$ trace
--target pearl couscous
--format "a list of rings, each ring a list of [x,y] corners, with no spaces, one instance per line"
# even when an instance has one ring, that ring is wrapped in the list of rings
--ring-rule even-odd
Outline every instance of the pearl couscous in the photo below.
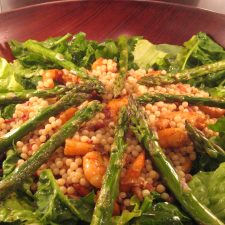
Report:
[[[94,63],[88,75],[98,78],[105,86],[106,91],[103,97],[104,109],[88,122],[84,124],[80,130],[71,138],[80,143],[85,143],[91,149],[87,152],[68,156],[64,154],[64,146],[59,147],[49,160],[38,169],[35,175],[39,176],[42,171],[47,168],[51,169],[61,190],[68,196],[83,196],[92,191],[100,188],[102,180],[108,164],[110,152],[114,138],[114,129],[116,125],[116,121],[117,113],[109,114],[109,105],[113,98],[113,84],[118,75],[118,68],[117,63],[110,59],[103,59]],[[218,117],[208,113],[201,107],[189,105],[188,102],[176,103],[167,103],[160,101],[153,104],[147,104],[142,107],[147,116],[149,126],[157,130],[160,144],[165,149],[165,154],[169,157],[181,180],[186,181],[190,181],[192,177],[190,173],[193,161],[196,159],[196,153],[192,143],[187,136],[185,129],[185,120],[188,120],[197,127],[204,132],[207,137],[218,135],[206,126],[215,123]],[[158,172],[149,158],[144,158],[144,165],[138,176],[130,186],[129,188],[123,188],[122,183],[117,201],[122,210],[129,209],[130,201],[131,196],[135,195],[141,200],[155,191],[159,193],[162,199],[169,201],[173,201],[173,197],[167,189]],[[142,69],[135,70],[131,69],[128,73],[126,79],[125,87],[122,91],[121,99],[126,99],[131,93],[135,98],[145,93],[163,93],[204,97],[208,97],[208,93],[186,84],[181,83],[147,88],[137,83],[138,79],[152,72],[151,69],[147,71]],[[19,166],[38,150],[40,146],[44,143],[62,126],[63,122],[60,116],[50,117],[50,118],[34,130],[20,140],[16,142],[16,146],[21,158],[16,164]],[[32,97],[24,103],[16,105],[15,112],[11,120],[0,118],[0,136],[19,126],[32,117],[40,110],[54,103],[55,99],[44,99],[36,97]],[[130,131],[126,136],[127,147],[125,152],[123,169],[121,176],[121,180],[126,177],[127,172],[137,158],[145,151]],[[39,81],[38,85],[38,89],[48,89],[51,85],[53,81],[49,75],[47,80]],[[175,132],[181,133],[183,138],[177,142]],[[62,73],[70,76],[70,72],[64,69]],[[212,109],[222,113],[221,115],[225,112],[220,109]],[[72,80],[68,84],[78,81],[71,79]],[[166,74],[166,71],[161,71],[161,74]]]

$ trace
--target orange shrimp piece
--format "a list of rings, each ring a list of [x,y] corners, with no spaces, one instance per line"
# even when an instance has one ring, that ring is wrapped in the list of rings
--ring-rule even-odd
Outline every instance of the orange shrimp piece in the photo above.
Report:
[[[128,104],[128,100],[127,97],[121,97],[123,98],[113,99],[110,101],[108,103],[106,107],[107,111],[108,109],[110,113],[110,115],[112,118],[116,118],[116,117],[118,114],[121,107]]]
[[[68,109],[60,114],[59,118],[61,119],[62,123],[63,124],[69,120],[75,113],[76,112],[76,108],[74,107],[72,107]]]
[[[83,169],[85,177],[89,182],[92,185],[97,188],[101,188],[102,184],[103,177],[106,171],[107,167],[104,159],[100,152],[94,151],[90,151],[92,152],[88,152],[83,158]]]
[[[74,139],[67,138],[65,142],[64,155],[69,156],[83,156],[89,152],[94,150],[94,146],[93,144],[81,142]]]
[[[126,171],[125,175],[121,180],[121,189],[124,190],[129,190],[131,187],[136,185],[140,176],[141,172],[144,167],[145,161],[145,153],[143,152],[141,152],[134,161],[131,165],[130,168]]]
[[[187,134],[183,129],[179,128],[168,128],[158,131],[159,143],[162,148],[176,148],[184,146],[186,146],[190,141]]]
[[[199,106],[199,109],[210,116],[210,117],[214,118],[218,118],[224,116],[225,114],[225,110],[223,109],[218,108],[214,107],[204,106]]]

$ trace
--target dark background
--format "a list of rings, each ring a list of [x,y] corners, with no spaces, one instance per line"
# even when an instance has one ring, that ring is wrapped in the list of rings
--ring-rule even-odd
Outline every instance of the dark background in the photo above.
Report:
[[[207,9],[218,13],[222,13],[225,14],[225,0],[161,0],[161,1],[174,3],[181,4],[189,5],[195,7]],[[10,10],[21,7],[29,5],[54,1],[52,0],[0,0],[0,12],[10,11]],[[61,0],[57,0],[59,1]],[[111,0],[107,0],[109,1]]]

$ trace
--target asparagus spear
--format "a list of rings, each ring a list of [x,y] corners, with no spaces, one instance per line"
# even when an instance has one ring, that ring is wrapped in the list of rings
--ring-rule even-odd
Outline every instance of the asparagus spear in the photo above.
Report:
[[[87,106],[75,113],[75,115],[60,128],[58,132],[57,132],[45,143],[41,146],[39,150],[26,161],[10,175],[0,182],[0,198],[6,197],[7,195],[20,187],[26,179],[33,175],[39,167],[49,159],[56,149],[64,143],[65,139],[70,137],[79,129],[82,124],[92,118],[96,113],[102,109],[102,106],[97,100],[90,102]]]
[[[221,108],[225,108],[225,100],[221,100],[217,99],[200,97],[191,96],[181,95],[159,94],[150,94],[146,93],[137,98],[138,103],[145,104],[150,103],[154,103],[159,101],[170,102],[181,102],[186,101],[191,104],[200,106],[205,105],[203,106],[208,106]]]
[[[19,127],[0,137],[0,153],[2,153],[7,150],[8,147],[13,143],[19,140],[33,130],[42,122],[52,116],[56,115],[61,112],[75,105],[76,106],[78,105],[90,97],[90,95],[83,93],[76,93],[76,91],[72,90],[62,97],[59,101],[52,105],[44,109],[39,113],[35,116],[27,121]]]
[[[65,93],[65,92],[69,90],[66,86],[57,86],[56,88],[48,90],[27,90],[20,92],[14,92],[0,93],[0,105],[5,105],[19,103],[27,101],[31,97],[36,96],[42,98],[54,97]]]
[[[119,65],[119,74],[118,78],[114,81],[114,85],[113,90],[114,97],[118,97],[123,89],[125,85],[125,81],[126,75],[128,68],[128,38],[125,36],[120,36],[118,40],[118,44],[120,52]]]
[[[223,70],[225,70],[225,60],[223,60],[209,64],[204,65],[189,69],[186,69],[176,74],[173,74],[169,73],[164,75],[146,76],[142,77],[139,81],[138,83],[144,85],[149,86],[153,86],[169,84],[182,82],[205,75]]]
[[[5,105],[19,103],[27,101],[31,97],[36,96],[42,98],[59,97],[69,91],[73,89],[74,94],[76,92],[90,93],[94,91],[98,92],[98,87],[96,87],[93,83],[89,82],[87,82],[83,84],[79,84],[75,86],[74,85],[68,86],[56,86],[55,88],[46,90],[27,90],[20,92],[14,92],[0,93],[0,105]]]
[[[91,225],[108,224],[112,217],[114,202],[118,194],[119,190],[119,183],[120,175],[123,165],[123,156],[125,151],[126,145],[124,138],[128,125],[127,109],[124,106],[120,111],[118,123],[115,133],[114,142],[111,151],[110,159],[108,167],[105,175],[103,179],[103,183],[101,189],[94,211],[91,223]]]
[[[167,186],[173,194],[183,207],[195,220],[201,224],[208,225],[224,225],[212,212],[198,201],[192,193],[191,189],[186,185],[181,183],[176,172],[160,147],[158,143],[158,138],[156,132],[148,128],[148,126],[143,114],[139,108],[134,100],[131,100],[128,107],[129,117],[131,121],[131,128],[134,133],[139,141],[144,147],[147,151],[151,157],[156,167],[161,174]]]
[[[23,47],[42,56],[44,58],[48,60],[53,62],[61,67],[71,71],[74,75],[76,75],[81,78],[81,79],[90,81],[95,84],[99,87],[99,92],[100,90],[102,94],[104,92],[104,88],[103,85],[97,78],[89,76],[84,68],[78,68],[75,64],[70,61],[66,60],[64,56],[60,53],[58,53],[50,49],[44,47],[36,41],[32,40],[27,40],[27,41],[23,43]]]
[[[211,158],[217,159],[220,162],[224,162],[225,160],[225,151],[219,146],[210,140],[206,138],[204,134],[199,130],[198,129],[191,126],[191,124],[186,121],[186,125],[185,123],[186,129],[190,138],[194,144],[196,151],[205,153]]]

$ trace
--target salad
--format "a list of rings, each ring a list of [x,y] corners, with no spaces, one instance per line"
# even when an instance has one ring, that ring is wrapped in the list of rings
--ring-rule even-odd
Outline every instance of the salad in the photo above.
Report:
[[[189,225],[193,224],[220,225],[225,224],[225,86],[225,50],[208,35],[201,32],[193,36],[181,46],[166,44],[154,44],[140,36],[120,36],[116,39],[99,42],[87,39],[85,33],[69,34],[59,37],[54,37],[43,41],[29,40],[22,42],[14,40],[8,42],[15,59],[12,63],[0,57],[0,217],[0,224],[56,225],[60,224],[123,225],[127,224],[138,225]]]

